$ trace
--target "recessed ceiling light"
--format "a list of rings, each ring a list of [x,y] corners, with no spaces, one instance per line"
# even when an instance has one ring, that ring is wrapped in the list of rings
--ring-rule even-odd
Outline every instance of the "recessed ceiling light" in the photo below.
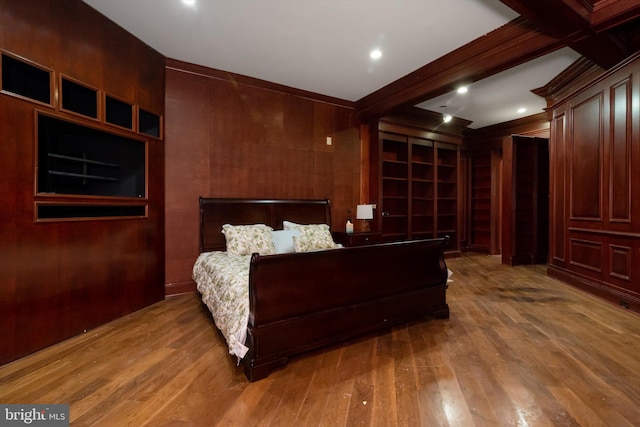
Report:
[[[190,6],[191,6],[195,5],[196,1],[197,0],[182,0],[183,4]]]
[[[443,122],[446,123],[450,122],[452,120],[452,116],[449,114],[443,114]]]
[[[457,89],[457,93],[462,94],[467,93],[468,89],[468,87],[466,86],[462,86]]]
[[[382,52],[378,49],[375,49],[371,51],[370,56],[373,59],[378,59],[382,56]]]
[[[518,108],[517,113],[521,114],[525,112],[526,112],[526,108],[522,107],[520,108]]]

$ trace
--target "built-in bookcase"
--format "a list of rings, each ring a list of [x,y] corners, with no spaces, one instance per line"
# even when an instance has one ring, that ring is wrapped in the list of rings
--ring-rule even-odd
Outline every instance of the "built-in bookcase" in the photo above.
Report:
[[[434,153],[433,142],[416,138],[409,138],[409,147],[411,154],[411,239],[432,238],[434,235]]]
[[[448,235],[452,241],[457,242],[458,238],[458,174],[459,152],[456,146],[445,143],[438,143],[436,148],[437,158],[437,217],[436,221],[437,237],[441,237]]]
[[[380,132],[378,136],[380,165],[380,205],[379,214],[380,226],[384,241],[388,242],[449,236],[450,242],[447,252],[459,252],[458,200],[459,152],[457,145],[421,138],[388,132]]]
[[[161,139],[162,120],[160,116],[139,107],[132,102],[112,95],[72,77],[61,74],[9,52],[0,51],[0,92],[41,105],[36,114],[37,144],[35,217],[37,221],[132,217],[144,217],[148,214],[147,193],[147,136]]]
[[[469,250],[483,252],[491,253],[492,237],[492,217],[491,194],[492,188],[491,165],[491,151],[483,151],[485,152],[474,153],[470,160],[471,164],[470,179],[470,225]]]
[[[382,150],[381,154],[382,162],[382,228],[383,238],[387,241],[405,240],[409,238],[408,230],[409,218],[409,160],[406,138],[391,134],[381,134],[381,140]]]

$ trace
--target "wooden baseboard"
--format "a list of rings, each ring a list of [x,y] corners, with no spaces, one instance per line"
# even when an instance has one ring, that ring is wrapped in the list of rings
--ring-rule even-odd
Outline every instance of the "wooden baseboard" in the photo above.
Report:
[[[567,270],[563,268],[549,264],[547,268],[547,274],[568,284],[576,288],[599,298],[613,304],[629,310],[636,313],[640,314],[640,298],[621,291],[605,283],[581,275],[575,272]]]
[[[165,284],[165,297],[170,296],[183,295],[181,294],[193,293],[197,292],[196,283],[193,281],[185,281],[187,282],[171,283]]]

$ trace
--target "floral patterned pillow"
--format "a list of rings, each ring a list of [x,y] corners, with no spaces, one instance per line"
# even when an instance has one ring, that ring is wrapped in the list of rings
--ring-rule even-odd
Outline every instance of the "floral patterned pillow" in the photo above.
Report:
[[[284,220],[283,227],[286,229],[299,231],[300,235],[293,237],[295,252],[303,252],[315,250],[330,249],[340,247],[333,240],[328,224],[311,224],[305,225],[292,223]]]
[[[272,228],[264,224],[244,225],[236,225],[224,224],[222,232],[225,236],[227,253],[234,255],[249,255],[256,252],[262,255],[274,254],[275,250],[271,236]]]

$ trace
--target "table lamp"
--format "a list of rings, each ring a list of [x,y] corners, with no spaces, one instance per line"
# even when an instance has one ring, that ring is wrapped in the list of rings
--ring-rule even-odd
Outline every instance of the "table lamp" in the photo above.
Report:
[[[369,220],[373,219],[373,204],[366,204],[364,205],[357,205],[356,215],[356,219],[363,220],[363,232],[370,232],[370,227]]]

